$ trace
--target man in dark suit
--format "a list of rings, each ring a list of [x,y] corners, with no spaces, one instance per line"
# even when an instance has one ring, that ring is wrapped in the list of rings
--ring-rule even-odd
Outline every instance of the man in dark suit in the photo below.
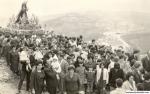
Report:
[[[147,56],[142,59],[142,63],[143,67],[146,72],[150,72],[150,51],[148,51],[147,54]]]

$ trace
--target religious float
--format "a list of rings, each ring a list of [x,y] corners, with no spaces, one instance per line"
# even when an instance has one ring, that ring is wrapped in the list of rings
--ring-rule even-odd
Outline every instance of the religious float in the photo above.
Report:
[[[6,28],[0,28],[1,33],[9,34],[18,35],[36,35],[34,34],[38,35],[42,35],[45,34],[46,31],[43,29],[42,28],[40,24],[39,23],[38,17],[37,17],[34,15],[31,16],[33,17],[28,17],[27,10],[28,12],[27,3],[28,2],[23,2],[21,8],[21,9],[18,15],[15,17],[14,16],[9,19],[9,22]]]

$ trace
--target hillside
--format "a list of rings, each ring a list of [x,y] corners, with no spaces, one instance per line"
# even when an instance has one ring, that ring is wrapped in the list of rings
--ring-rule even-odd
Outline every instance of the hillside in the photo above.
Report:
[[[140,32],[144,33],[142,31],[147,32],[149,31],[150,23],[149,21],[150,19],[149,17],[150,15],[149,13],[131,12],[116,12],[112,13],[102,12],[88,12],[84,13],[70,13],[55,17],[53,17],[53,19],[46,18],[48,19],[44,22],[43,23],[47,25],[48,28],[52,28],[54,29],[56,33],[61,34],[72,36],[84,35],[86,39],[99,38],[101,33],[105,32],[109,32],[109,31],[113,32],[130,33],[136,32]]]
[[[144,35],[146,32],[148,35],[149,36],[150,35],[149,30],[150,32],[150,13],[136,12],[131,11],[117,12],[104,12],[98,11],[100,12],[93,12],[75,13],[62,14],[59,16],[55,16],[51,17],[50,15],[48,18],[48,16],[43,19],[47,20],[42,22],[42,23],[47,25],[47,28],[53,28],[53,29],[57,34],[61,34],[71,36],[76,36],[83,35],[85,40],[98,39],[102,39],[104,35],[103,34],[103,33],[108,32],[117,33],[115,34],[123,35],[126,42],[133,47],[141,49],[143,53],[144,52],[148,50],[149,48],[150,50],[150,45],[147,45],[146,46],[145,40],[148,42],[149,42],[150,38],[150,37],[147,37],[145,39]],[[120,42],[116,42],[119,40],[113,39],[111,37],[111,41],[110,42],[110,38],[105,38],[105,41],[107,41],[112,44],[116,44],[119,45],[123,44]],[[137,37],[131,37],[133,36],[131,35],[136,36],[137,33],[140,38],[139,40]],[[145,50],[145,45],[146,47],[146,49]],[[111,36],[106,36],[109,37]],[[135,41],[136,39],[136,43]]]

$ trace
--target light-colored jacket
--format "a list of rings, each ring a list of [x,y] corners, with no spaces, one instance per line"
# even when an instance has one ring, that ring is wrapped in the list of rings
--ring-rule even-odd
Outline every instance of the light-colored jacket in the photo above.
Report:
[[[110,94],[126,94],[125,90],[121,88],[116,88],[116,89],[110,92]]]
[[[109,73],[111,69],[114,68],[115,61],[114,63],[112,60],[108,66],[108,71]]]
[[[106,84],[108,84],[109,74],[108,76],[108,71],[105,67],[104,69],[103,72],[103,80],[106,80]],[[101,73],[102,69],[100,68],[97,69],[96,78],[97,83],[98,82],[101,76]]]
[[[127,91],[137,91],[136,85],[134,80],[133,85],[133,87],[127,79],[123,84],[122,87],[124,89]]]

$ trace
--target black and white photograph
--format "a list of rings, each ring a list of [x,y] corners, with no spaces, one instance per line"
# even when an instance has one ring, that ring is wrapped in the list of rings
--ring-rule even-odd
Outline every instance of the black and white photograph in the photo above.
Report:
[[[150,94],[150,0],[0,0],[0,94]]]

